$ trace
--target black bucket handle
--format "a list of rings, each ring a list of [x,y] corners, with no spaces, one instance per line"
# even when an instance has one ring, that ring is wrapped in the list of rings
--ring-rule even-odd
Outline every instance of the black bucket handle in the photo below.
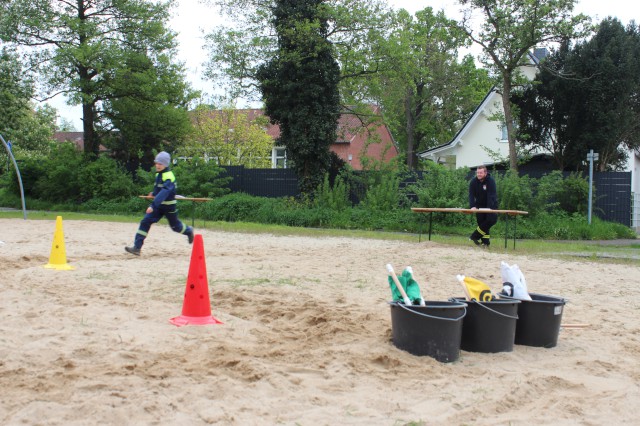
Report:
[[[466,316],[466,306],[467,305],[463,306],[464,311],[462,315],[460,317],[456,318],[448,318],[433,316],[426,314],[410,309],[405,305],[401,303],[394,302],[390,302],[391,305],[395,304],[396,305],[406,310],[418,315],[429,318],[438,320],[451,321],[458,321]]]
[[[507,318],[512,319],[518,320],[518,316],[513,317],[502,313],[495,310],[487,306],[480,303],[474,299],[467,301],[465,299],[465,303],[470,303],[468,302],[474,303],[496,314]],[[450,301],[458,301],[454,298],[451,298]]]

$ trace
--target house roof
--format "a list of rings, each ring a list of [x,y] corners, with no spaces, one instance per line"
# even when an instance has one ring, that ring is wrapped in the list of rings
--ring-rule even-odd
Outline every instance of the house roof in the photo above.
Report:
[[[474,110],[465,123],[449,142],[417,153],[418,156],[423,157],[436,154],[436,153],[450,149],[454,147],[460,143],[463,137],[471,127],[472,124],[487,106],[490,102],[494,94],[498,93],[495,87],[495,85],[485,96],[482,101]]]
[[[356,114],[347,112],[341,114],[338,120],[337,139],[335,144],[350,143],[354,141],[358,134],[358,131],[367,126]],[[263,109],[238,109],[233,112],[246,114],[249,121],[252,121],[261,116],[265,116]],[[275,140],[279,139],[281,131],[279,125],[268,123],[266,130],[267,134]],[[397,144],[386,126],[383,126],[389,138],[392,142],[397,151]],[[373,115],[380,116],[380,111],[379,107],[371,105]],[[213,115],[218,111],[210,111]]]
[[[54,133],[53,139],[59,142],[71,142],[75,144],[76,148],[80,151],[84,151],[84,132],[78,132],[76,131],[70,132],[59,131]],[[99,148],[101,153],[107,151],[107,148],[101,144]]]
[[[387,126],[377,119],[371,122],[354,113],[342,112],[338,120],[337,136],[336,141],[332,143],[330,149],[337,155],[356,170],[362,169],[361,156],[365,156],[371,159],[387,162],[397,156],[399,151],[396,143]],[[260,116],[264,116],[264,109],[241,109],[234,112],[246,114],[250,121]],[[276,124],[267,124],[265,131],[277,142],[280,136],[280,127]],[[371,105],[370,117],[381,118],[379,107]],[[378,143],[369,143],[371,134]]]

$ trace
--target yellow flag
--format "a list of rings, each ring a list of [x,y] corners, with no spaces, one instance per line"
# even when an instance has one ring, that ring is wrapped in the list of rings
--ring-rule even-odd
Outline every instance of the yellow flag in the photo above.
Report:
[[[467,289],[467,292],[470,298],[470,299],[480,301],[480,302],[491,301],[493,297],[491,290],[488,285],[481,281],[470,277],[464,277],[463,281]]]

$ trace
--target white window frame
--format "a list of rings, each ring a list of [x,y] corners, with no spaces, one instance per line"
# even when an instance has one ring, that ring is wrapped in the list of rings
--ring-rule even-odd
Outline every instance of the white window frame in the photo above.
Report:
[[[277,146],[272,148],[272,168],[287,168],[287,155],[286,148],[281,146]],[[278,163],[280,159],[282,162],[282,167],[278,167]],[[279,155],[278,156],[279,152],[283,152],[284,155]]]

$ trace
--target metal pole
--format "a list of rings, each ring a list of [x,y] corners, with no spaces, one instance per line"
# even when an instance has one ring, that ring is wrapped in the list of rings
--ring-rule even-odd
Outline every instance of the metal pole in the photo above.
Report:
[[[588,224],[591,224],[592,210],[592,193],[593,171],[593,150],[590,150],[588,157],[589,161],[589,179],[588,202]]]
[[[598,160],[599,156],[598,153],[594,153],[592,148],[587,155],[587,159],[589,162],[589,179],[588,202],[588,224],[591,224],[592,212],[592,197],[593,175],[593,164],[594,160]]]
[[[24,191],[21,177],[20,172],[12,152],[4,138],[0,134],[0,139],[5,147],[15,167],[19,184],[21,196],[22,206],[24,220],[28,219],[27,218],[25,200],[24,195]]]

